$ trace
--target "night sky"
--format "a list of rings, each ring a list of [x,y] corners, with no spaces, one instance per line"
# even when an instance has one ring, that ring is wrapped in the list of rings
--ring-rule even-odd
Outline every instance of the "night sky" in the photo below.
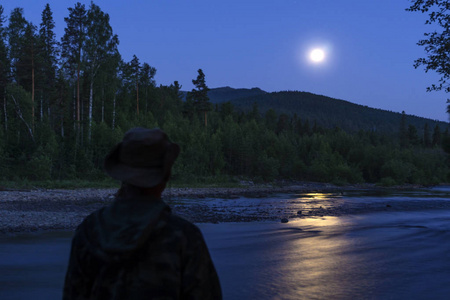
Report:
[[[446,100],[450,96],[443,92],[426,92],[426,87],[438,81],[439,77],[434,73],[425,73],[422,66],[414,70],[414,60],[425,55],[424,49],[416,44],[430,28],[425,24],[426,14],[405,12],[411,1],[405,0],[221,0],[96,0],[95,4],[110,15],[110,24],[120,40],[119,50],[125,61],[130,61],[134,53],[142,63],[146,62],[157,69],[156,83],[166,85],[179,80],[183,90],[193,89],[192,79],[196,78],[198,68],[204,69],[207,85],[211,88],[227,86],[238,88],[258,87],[268,92],[288,90],[304,91],[340,99],[367,106],[429,118],[447,121]],[[55,32],[59,41],[62,36],[69,7],[74,7],[76,1],[60,0],[49,1],[39,0],[7,0],[1,2],[7,18],[14,7],[22,7],[27,20],[39,25],[41,21],[41,15],[46,3],[50,4],[56,26]],[[326,58],[321,62],[312,62],[308,53],[315,48],[323,49]],[[88,7],[91,1],[79,1]]]

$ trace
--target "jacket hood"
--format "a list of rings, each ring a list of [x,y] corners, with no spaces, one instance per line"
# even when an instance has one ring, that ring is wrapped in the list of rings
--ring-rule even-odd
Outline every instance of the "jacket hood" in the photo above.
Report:
[[[111,261],[122,260],[132,256],[135,252],[141,248],[151,235],[156,233],[167,224],[167,217],[170,213],[170,208],[161,199],[148,197],[124,198],[119,197],[110,205],[97,211],[89,216],[85,221],[80,233],[83,235],[90,247],[90,252],[106,261]]]

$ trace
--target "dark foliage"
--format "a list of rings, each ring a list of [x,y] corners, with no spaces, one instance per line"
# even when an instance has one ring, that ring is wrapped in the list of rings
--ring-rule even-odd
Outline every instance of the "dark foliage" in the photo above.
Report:
[[[450,140],[447,123],[374,109],[331,98],[303,92],[289,92],[267,93],[259,89],[208,89],[205,74],[201,71],[193,81],[196,87],[184,103],[181,87],[177,81],[169,86],[156,86],[154,79],[157,70],[134,56],[131,62],[122,61],[117,49],[118,39],[109,26],[109,16],[101,12],[99,7],[92,4],[88,11],[79,5],[70,10],[61,48],[53,41],[51,9],[46,5],[42,30],[29,30],[20,9],[14,11],[15,21],[9,31],[2,28],[4,17],[0,16],[0,96],[0,180],[48,180],[79,179],[100,180],[105,178],[102,168],[103,158],[129,128],[138,126],[162,128],[183,149],[173,171],[174,180],[194,182],[203,178],[251,178],[257,181],[280,179],[307,180],[341,183],[378,182],[385,184],[417,183],[432,184],[449,181],[449,160],[443,149],[450,153]],[[35,52],[35,62],[42,62],[40,67],[19,64],[25,62],[31,41],[48,50]],[[101,32],[109,47],[103,49],[95,46],[94,31]],[[99,28],[91,26],[94,15],[100,16],[104,25]],[[30,77],[34,69],[36,76]]]

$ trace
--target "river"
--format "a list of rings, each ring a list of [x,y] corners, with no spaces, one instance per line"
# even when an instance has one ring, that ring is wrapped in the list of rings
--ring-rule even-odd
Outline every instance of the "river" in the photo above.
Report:
[[[448,299],[450,294],[450,209],[418,211],[391,211],[340,216],[304,217],[287,223],[265,222],[198,224],[204,235],[219,274],[225,299],[443,299]],[[70,246],[71,232],[48,232],[44,233],[0,237],[0,299],[60,299],[65,270]],[[425,201],[438,198],[442,201],[450,201],[449,188],[421,191],[421,200],[414,194],[395,195],[397,201]],[[350,195],[339,198],[340,202],[370,202],[383,200],[372,196]],[[319,198],[325,202],[329,200],[326,196]],[[284,199],[294,196],[286,195]]]

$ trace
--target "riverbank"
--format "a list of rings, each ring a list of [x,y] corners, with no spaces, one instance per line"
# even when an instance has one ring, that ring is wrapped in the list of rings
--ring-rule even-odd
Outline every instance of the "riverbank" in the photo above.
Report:
[[[450,201],[435,200],[419,201],[411,201],[404,203],[379,202],[370,204],[343,205],[332,201],[326,205],[317,205],[310,201],[303,201],[302,205],[290,203],[280,203],[277,207],[263,205],[257,201],[249,202],[243,209],[242,204],[244,198],[263,199],[278,194],[296,194],[319,193],[339,194],[345,191],[367,191],[388,192],[394,190],[367,185],[350,186],[340,187],[329,184],[319,183],[299,183],[299,184],[280,186],[248,186],[240,188],[168,188],[163,195],[164,200],[172,207],[173,212],[195,223],[210,223],[233,222],[267,221],[317,216],[334,216],[390,210],[401,211],[432,209],[450,209]],[[0,191],[0,233],[10,233],[29,232],[45,230],[73,230],[89,214],[93,211],[112,202],[116,189],[79,189],[77,190],[40,190]],[[207,200],[211,198],[222,199],[220,203]],[[401,190],[414,187],[400,187]]]

